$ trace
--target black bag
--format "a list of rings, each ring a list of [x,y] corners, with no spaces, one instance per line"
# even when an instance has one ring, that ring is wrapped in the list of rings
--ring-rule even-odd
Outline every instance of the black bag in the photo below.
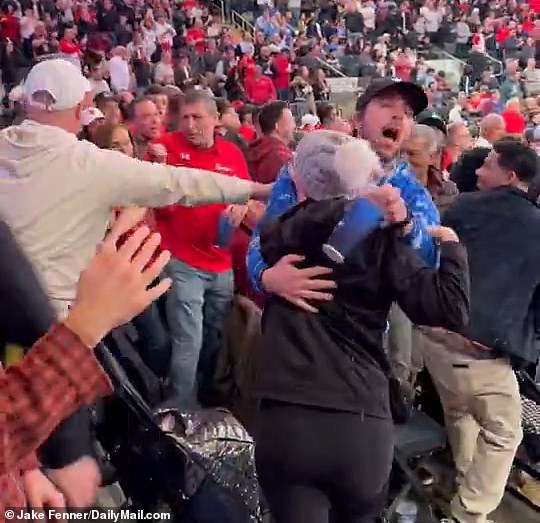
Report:
[[[210,409],[186,413],[173,409],[165,409],[154,413],[128,378],[125,371],[107,348],[102,344],[98,348],[99,359],[115,384],[116,400],[125,408],[116,410],[122,417],[127,410],[128,421],[115,419],[117,428],[124,427],[123,433],[106,446],[119,476],[120,483],[128,498],[132,499],[136,508],[152,509],[164,501],[183,522],[186,518],[190,523],[255,523],[263,520],[259,500],[259,488],[255,472],[253,440],[227,410]]]

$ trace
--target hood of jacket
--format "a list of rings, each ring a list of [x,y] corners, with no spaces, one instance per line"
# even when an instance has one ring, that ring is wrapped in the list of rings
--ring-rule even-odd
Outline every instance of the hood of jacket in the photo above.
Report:
[[[7,179],[28,178],[39,174],[43,166],[43,154],[51,155],[56,153],[61,154],[63,150],[77,142],[77,137],[60,128],[40,124],[30,120],[25,120],[19,125],[9,127],[0,131],[0,179]]]
[[[274,136],[265,135],[261,138],[255,140],[249,144],[247,156],[249,171],[254,180],[263,183],[269,183],[274,182],[282,166],[292,158],[292,152],[284,143]]]

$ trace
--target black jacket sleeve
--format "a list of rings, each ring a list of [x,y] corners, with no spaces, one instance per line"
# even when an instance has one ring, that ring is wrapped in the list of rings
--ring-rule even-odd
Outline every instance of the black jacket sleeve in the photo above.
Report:
[[[303,255],[307,258],[316,258],[320,257],[322,245],[326,242],[336,225],[343,215],[345,207],[345,200],[339,199],[319,201],[306,200],[285,213],[275,220],[263,225],[260,234],[261,253],[267,265],[273,265],[287,254]]]
[[[57,317],[30,263],[15,240],[9,228],[4,222],[0,222],[0,335],[3,342],[17,344],[28,350],[56,321]],[[90,428],[91,419],[88,407],[83,407],[60,424],[40,450],[40,459],[45,466],[52,468],[60,468],[73,462],[84,455],[93,455]]]
[[[386,271],[385,279],[391,287],[395,300],[414,324],[443,327],[456,332],[462,332],[468,322],[469,308],[469,274],[466,250],[461,244],[453,242],[442,242],[441,247],[440,266],[438,270],[426,267],[418,255],[409,247],[394,239],[383,263]]]
[[[55,314],[42,287],[35,274],[32,266],[23,253],[5,223],[0,222],[0,244],[1,248],[0,265],[0,336],[4,342],[16,344],[26,348],[31,347],[50,327],[56,320]]]

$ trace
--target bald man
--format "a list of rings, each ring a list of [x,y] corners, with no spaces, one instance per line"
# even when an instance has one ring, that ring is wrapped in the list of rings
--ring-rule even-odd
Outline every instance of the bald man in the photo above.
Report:
[[[456,162],[464,151],[469,150],[472,146],[472,138],[468,126],[461,122],[450,124],[447,128],[447,141],[445,149],[445,157],[446,165],[442,166],[444,170],[450,169],[452,165]]]
[[[491,149],[493,146],[492,144],[503,137],[505,133],[505,124],[504,120],[500,115],[492,113],[485,116],[480,123],[480,136],[475,143],[475,147],[486,147]]]

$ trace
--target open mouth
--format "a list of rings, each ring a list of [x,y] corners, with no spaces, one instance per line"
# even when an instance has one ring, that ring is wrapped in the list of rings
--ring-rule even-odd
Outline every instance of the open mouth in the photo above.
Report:
[[[399,133],[399,130],[395,128],[389,128],[391,127],[383,129],[382,134],[384,137],[390,139],[394,141],[397,141]]]

